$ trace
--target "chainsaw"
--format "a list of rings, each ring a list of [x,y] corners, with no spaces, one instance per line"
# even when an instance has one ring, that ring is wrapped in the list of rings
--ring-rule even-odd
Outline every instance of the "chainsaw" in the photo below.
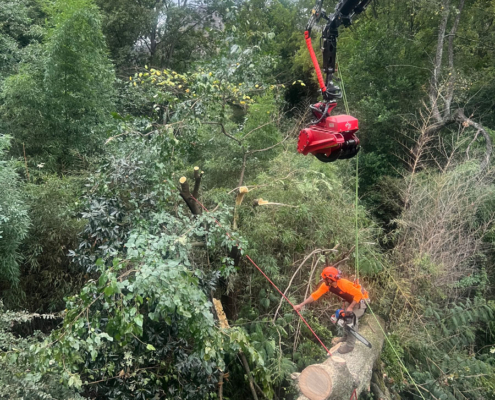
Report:
[[[338,29],[341,25],[350,26],[354,16],[364,11],[371,0],[340,0],[336,6],[333,14],[327,15],[322,8],[323,0],[317,0],[305,30],[306,44],[314,66],[323,97],[323,101],[310,106],[315,120],[311,122],[310,126],[302,130],[299,135],[298,146],[298,152],[306,155],[310,153],[316,156],[321,162],[331,162],[341,159],[348,159],[354,157],[360,150],[360,142],[356,134],[359,128],[357,119],[348,115],[330,115],[331,111],[337,106],[337,100],[343,97],[340,89],[334,82],[334,73],[337,72],[336,65],[336,56]],[[323,53],[323,70],[326,74],[326,81],[323,80],[322,73],[312,46],[311,37],[311,32],[315,23],[319,22],[322,18],[327,21],[320,42]]]
[[[354,313],[347,311],[343,311],[342,309],[338,309],[332,316],[331,319],[332,323],[336,324],[354,336],[358,340],[362,343],[369,348],[373,348],[370,342],[357,332],[354,328],[356,324],[356,317]]]

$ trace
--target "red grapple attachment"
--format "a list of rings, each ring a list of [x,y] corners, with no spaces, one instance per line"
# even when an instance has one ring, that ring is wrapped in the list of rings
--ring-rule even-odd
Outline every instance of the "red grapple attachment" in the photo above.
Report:
[[[335,108],[336,103],[327,104],[323,103],[318,103],[311,107],[313,113],[317,119],[317,122],[301,131],[299,135],[298,148],[298,152],[306,155],[310,153],[314,155],[322,162],[332,162],[338,159],[348,159],[353,157],[359,152],[359,140],[355,133],[358,131],[358,120],[352,116],[344,115],[329,116],[330,112]]]

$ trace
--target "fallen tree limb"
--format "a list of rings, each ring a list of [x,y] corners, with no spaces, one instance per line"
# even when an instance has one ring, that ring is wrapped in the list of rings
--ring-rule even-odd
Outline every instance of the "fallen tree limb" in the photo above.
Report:
[[[333,249],[317,249],[313,250],[310,254],[306,256],[302,262],[296,270],[292,276],[288,284],[288,285],[283,294],[286,295],[291,286],[293,281],[297,274],[301,269],[308,259],[310,259],[313,255],[326,252],[336,252],[336,248],[338,247],[338,243]],[[278,313],[284,301],[284,297],[282,297],[276,310],[273,319],[274,324],[277,319]]]

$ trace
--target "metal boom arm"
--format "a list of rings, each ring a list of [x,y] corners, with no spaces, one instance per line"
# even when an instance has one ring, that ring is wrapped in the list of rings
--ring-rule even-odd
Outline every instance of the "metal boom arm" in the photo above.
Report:
[[[322,18],[326,19],[327,23],[323,30],[321,41],[321,47],[323,51],[323,70],[326,74],[326,79],[325,83],[326,89],[323,93],[325,101],[331,101],[341,97],[340,88],[333,83],[333,75],[336,71],[336,61],[337,39],[339,34],[338,30],[341,25],[347,27],[351,25],[353,17],[363,12],[372,0],[341,0],[337,3],[334,13],[327,16],[322,8],[323,0],[317,0],[312,16],[306,29],[309,35],[311,34],[311,29],[314,24]]]
[[[323,0],[317,0],[304,34],[307,47],[318,78],[318,82],[323,96],[324,101],[310,106],[316,120],[312,121],[310,126],[300,131],[298,143],[298,152],[306,155],[310,153],[323,162],[331,162],[341,159],[348,159],[353,157],[358,153],[360,141],[356,134],[359,128],[357,119],[349,115],[342,115],[330,116],[331,111],[337,106],[336,99],[343,97],[340,88],[334,84],[334,74],[336,70],[336,57],[338,30],[341,25],[347,26],[351,25],[353,17],[362,12],[372,0],[341,0],[337,3],[334,13],[327,16],[322,7]],[[318,22],[323,17],[327,23],[323,30],[321,41],[321,48],[323,52],[323,70],[326,74],[326,80],[323,79],[322,72],[312,46],[311,37],[311,31],[314,24]]]

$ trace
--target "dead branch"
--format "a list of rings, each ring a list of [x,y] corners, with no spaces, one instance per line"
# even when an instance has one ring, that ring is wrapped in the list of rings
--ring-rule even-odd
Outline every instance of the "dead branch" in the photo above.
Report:
[[[245,355],[241,350],[239,353],[240,359],[241,357],[242,364],[246,372],[249,382],[250,389],[254,400],[258,400],[258,397],[256,392],[254,380],[251,373],[249,365],[247,359]]]
[[[436,53],[430,85],[430,100],[434,118],[438,122],[442,122],[442,118],[438,108],[438,101],[440,70],[441,72],[443,54],[444,42],[446,29],[450,12],[450,4],[451,0],[444,0],[442,4],[442,9],[443,9],[441,21],[439,26],[437,44]]]
[[[451,0],[443,0],[442,7],[442,16],[439,24],[437,44],[436,52],[430,84],[429,95],[431,112],[433,119],[433,123],[429,123],[425,132],[426,136],[431,136],[452,123],[458,123],[465,127],[472,127],[476,129],[476,137],[481,133],[485,140],[486,144],[486,148],[484,158],[480,165],[480,173],[482,173],[488,168],[492,153],[492,143],[490,137],[482,125],[465,116],[463,108],[459,108],[452,113],[451,106],[454,94],[454,90],[456,75],[454,61],[454,41],[456,36],[465,2],[465,0],[459,0],[459,6],[452,27],[448,36],[448,58],[447,63],[449,75],[446,81],[446,86],[442,87],[440,83],[442,65],[443,63],[443,52],[446,30],[450,14],[450,10]],[[443,112],[440,111],[440,101],[443,101]]]
[[[219,122],[203,122],[203,124],[214,125],[219,125],[221,128],[223,134],[231,139],[235,141],[241,146],[242,146],[242,141],[236,138],[227,132],[223,123]]]
[[[253,154],[254,154],[267,151],[272,149],[278,146],[284,142],[289,138],[290,134],[289,133],[286,137],[279,142],[273,145],[263,149],[252,150],[246,151],[243,157],[243,161],[241,169],[241,173],[239,181],[238,186],[242,186],[243,183],[246,166],[247,161],[247,157]]]
[[[284,295],[287,295],[287,293],[290,288],[295,277],[306,262],[309,258],[316,254],[319,254],[325,252],[332,252],[336,251],[337,246],[336,246],[332,249],[317,249],[313,250],[310,254],[306,256],[302,262],[296,270],[292,276],[287,287],[284,292]],[[274,324],[277,318],[278,314],[278,313],[283,303],[284,299],[282,296],[273,318],[273,319]]]
[[[478,130],[475,135],[474,137],[467,147],[466,152],[466,157],[469,161],[469,152],[472,145],[477,139],[479,135],[480,131]]]
[[[493,147],[490,135],[489,135],[481,124],[475,122],[471,119],[465,116],[463,109],[457,109],[455,115],[458,122],[462,123],[464,127],[470,126],[475,128],[479,134],[480,132],[485,139],[486,147],[484,159],[480,165],[481,172],[483,172],[488,168],[490,161],[491,156],[493,149]]]
[[[447,94],[445,98],[445,103],[444,118],[448,117],[450,110],[454,92],[455,76],[456,78],[454,67],[454,39],[456,35],[459,24],[462,11],[464,6],[465,0],[460,0],[457,14],[452,28],[449,34],[448,43],[448,56],[449,78],[447,85]]]
[[[260,129],[261,129],[266,126],[269,125],[273,124],[275,121],[270,121],[255,128],[250,131],[242,136],[241,140],[243,140],[252,133]],[[281,116],[277,121],[278,122],[281,118]]]
[[[313,280],[313,276],[317,266],[319,265],[317,256],[313,261],[310,274],[306,288],[306,289],[304,297],[305,300],[308,296],[311,289],[311,284]],[[295,334],[293,348],[293,353],[295,353],[297,349],[298,342],[301,330],[301,319],[298,319],[298,321]]]

